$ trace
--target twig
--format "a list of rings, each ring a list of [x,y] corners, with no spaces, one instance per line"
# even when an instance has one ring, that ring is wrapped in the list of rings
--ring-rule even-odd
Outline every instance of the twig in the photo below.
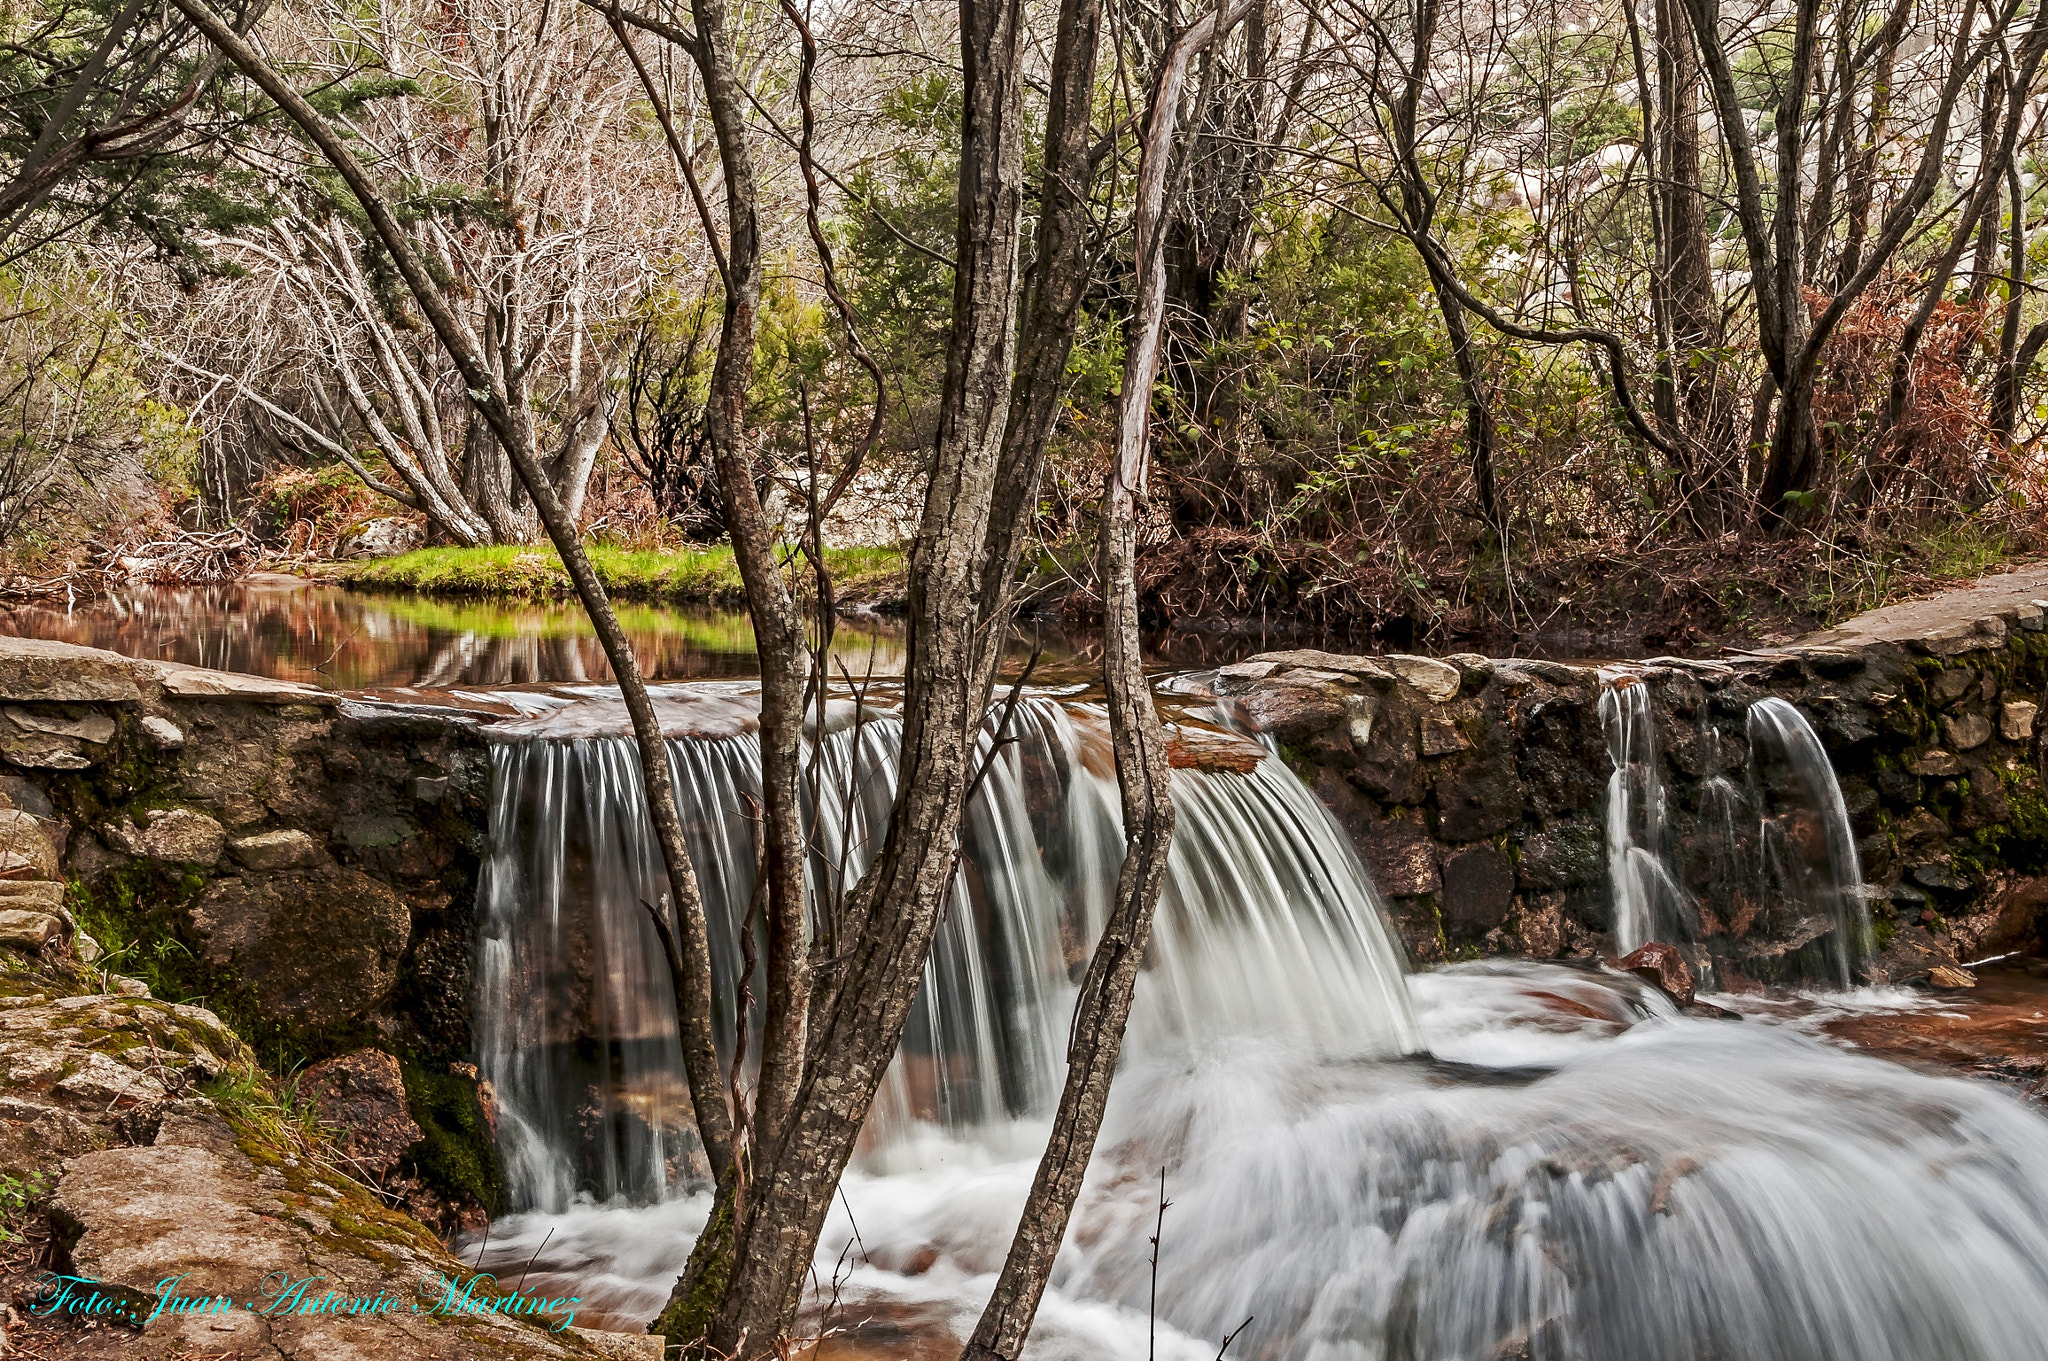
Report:
[[[1160,1245],[1163,1234],[1163,1216],[1170,1203],[1165,1197],[1166,1169],[1162,1164],[1160,1171],[1158,1204],[1154,1235],[1151,1236],[1150,1289],[1148,1304],[1148,1344],[1147,1361],[1156,1361],[1156,1310],[1158,1267]]]

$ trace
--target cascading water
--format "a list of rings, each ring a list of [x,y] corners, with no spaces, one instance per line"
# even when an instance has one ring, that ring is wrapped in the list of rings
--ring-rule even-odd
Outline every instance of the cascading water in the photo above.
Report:
[[[666,880],[644,819],[637,757],[628,738],[602,734],[614,714],[582,715],[585,704],[497,729],[477,1024],[482,1068],[496,1091],[509,1199],[516,1208],[563,1210],[580,1191],[600,1199],[655,1200],[699,1185],[666,970],[641,904],[660,900]],[[918,1127],[989,1131],[1044,1112],[1057,1093],[1072,989],[1104,918],[1122,852],[1111,756],[1099,709],[1036,698],[1020,706],[1013,742],[980,741],[991,772],[967,812],[962,861],[905,1038],[871,1121],[871,1157],[883,1160]],[[1382,1057],[1418,1046],[1398,959],[1361,866],[1329,815],[1276,758],[1245,774],[1176,771],[1177,830],[1131,1042],[1133,1050],[1186,1051],[1253,1033],[1336,1057]],[[669,741],[669,754],[712,929],[714,992],[727,1006],[737,993],[740,920],[752,890],[754,854],[748,811],[759,797],[757,744],[725,693],[663,695],[676,717],[704,734]],[[886,827],[900,727],[894,716],[838,704],[824,743],[809,891],[828,896],[856,879]],[[721,1037],[735,1033],[730,1013],[714,1017]]]
[[[1640,677],[1625,674],[1612,677],[1600,696],[1599,713],[1612,767],[1607,798],[1607,845],[1616,947],[1624,954],[1651,940],[1691,940],[1697,933],[1697,914],[1691,899],[1672,874],[1667,831],[1667,793],[1659,760],[1650,688]]]
[[[1928,1361],[2034,1361],[2048,1332],[2048,1121],[2000,1089],[1838,1051],[1783,1028],[1685,1017],[1655,988],[1599,969],[1507,962],[1455,966],[1409,979],[1410,1010],[1356,863],[1321,809],[1276,761],[1245,776],[1179,774],[1175,871],[1101,1144],[1026,1355],[1036,1361],[1132,1356],[1209,1361],[1235,1329],[1228,1355],[1257,1361],[1527,1357],[1535,1361]],[[848,1173],[818,1252],[820,1291],[804,1325],[855,1328],[855,1355],[943,1355],[972,1329],[1032,1178],[1072,990],[1118,849],[1106,755],[1093,712],[1039,702],[1019,743],[1004,745],[968,824],[965,867],[894,1085],[877,1143]],[[705,1216],[709,1196],[630,1192],[664,1180],[673,1151],[616,1139],[618,1172],[599,1171],[582,1134],[616,1110],[681,1106],[678,1076],[627,1040],[659,1029],[667,997],[641,971],[653,955],[636,904],[652,873],[652,850],[636,827],[632,755],[615,736],[567,737],[554,714],[499,747],[487,931],[486,1057],[500,1087],[506,1149],[527,1138],[536,1170],[517,1193],[540,1210],[500,1219],[478,1264],[584,1300],[585,1320],[636,1329],[658,1309]],[[710,899],[743,902],[752,856],[744,819],[752,740],[737,730],[672,743]],[[813,888],[843,846],[852,867],[885,809],[895,729],[880,720],[826,739],[832,782],[853,778],[851,811],[825,814]],[[1784,715],[1766,710],[1751,739],[1752,782],[1795,807],[1821,789],[1771,772],[1776,750],[1802,752]],[[1153,1306],[1151,1260],[1160,1168],[1168,1197]],[[1437,1057],[1401,1056],[1421,1037]],[[620,1200],[564,1199],[578,1187]],[[596,1015],[621,1017],[599,1042]]]
[[[1659,757],[1650,684],[1639,675],[1618,672],[1601,695],[1600,711],[1612,765],[1607,806],[1607,846],[1617,948],[1626,952],[1652,939],[1729,951],[1744,971],[1779,980],[1809,980],[1847,988],[1853,966],[1867,951],[1869,925],[1852,830],[1838,783],[1817,734],[1797,707],[1777,697],[1760,698],[1747,709],[1745,781],[1740,787],[1724,772],[1722,731],[1704,724],[1699,736],[1704,774],[1697,787],[1685,855],[1676,853],[1669,796]],[[1700,953],[1695,964],[1712,971],[1714,954]]]
[[[1748,710],[1750,797],[1760,819],[1759,849],[1764,903],[1782,916],[1773,934],[1796,956],[1792,972],[1848,986],[1854,965],[1868,952],[1870,925],[1855,840],[1837,778],[1816,733],[1796,706],[1769,696]]]

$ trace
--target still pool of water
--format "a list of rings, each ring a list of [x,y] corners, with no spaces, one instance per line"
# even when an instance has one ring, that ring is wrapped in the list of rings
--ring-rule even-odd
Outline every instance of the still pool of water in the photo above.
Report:
[[[137,658],[167,660],[311,684],[334,690],[438,689],[608,682],[612,671],[585,615],[575,601],[470,600],[356,591],[288,575],[259,573],[235,582],[183,587],[125,586],[100,597],[0,606],[0,634],[81,643]],[[744,613],[700,606],[654,606],[615,602],[646,679],[664,681],[745,677],[757,674],[752,626]],[[1148,662],[1162,668],[1212,667],[1272,648],[1301,645],[1301,639],[1276,633],[1187,631],[1148,640]],[[840,619],[835,639],[833,671],[854,677],[900,675],[904,666],[903,622],[879,615]],[[1094,637],[1069,636],[1055,627],[1033,623],[1016,629],[1011,658],[1019,667],[1037,646],[1042,649],[1036,680],[1085,681],[1100,673]]]
[[[73,604],[54,602],[0,609],[0,633],[80,643],[139,658],[169,660],[347,690],[604,682],[611,669],[586,616],[575,602],[475,601],[358,592],[285,575],[259,574],[238,582],[188,587],[131,587]],[[756,674],[753,631],[744,614],[707,608],[652,607],[620,602],[617,611],[649,680],[737,677]],[[842,623],[835,653],[855,676],[900,674],[903,657],[900,629],[878,620],[873,625]]]

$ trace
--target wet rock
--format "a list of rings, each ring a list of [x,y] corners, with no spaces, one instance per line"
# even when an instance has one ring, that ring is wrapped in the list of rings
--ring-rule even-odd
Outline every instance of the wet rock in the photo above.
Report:
[[[1510,734],[1496,727],[1486,731],[1487,747],[1473,754],[1460,768],[1438,782],[1439,833],[1447,840],[1457,842],[1474,841],[1495,836],[1520,822],[1524,809],[1523,791],[1516,773]]]
[[[1457,935],[1481,935],[1503,925],[1513,901],[1514,874],[1506,856],[1490,844],[1466,848],[1446,858],[1443,864],[1441,910],[1445,928]]]
[[[1550,892],[1525,896],[1517,900],[1501,930],[1519,948],[1519,953],[1534,959],[1556,958],[1565,948],[1564,893]]]
[[[1953,715],[1944,715],[1941,721],[1941,728],[1949,746],[1958,751],[1968,751],[1982,745],[1990,739],[1993,731],[1991,721],[1980,713],[1964,713]]]
[[[1598,823],[1589,818],[1559,823],[1529,836],[1525,842],[1519,868],[1519,880],[1524,887],[1538,889],[1561,889],[1602,882],[1607,872],[1604,850],[1604,830]]]
[[[284,829],[237,838],[229,846],[230,853],[237,862],[252,870],[266,872],[316,866],[327,859],[324,847],[305,832],[295,829]]]
[[[423,1133],[410,1116],[399,1060],[380,1050],[366,1049],[310,1066],[301,1077],[297,1093],[312,1105],[322,1123],[335,1127],[337,1146],[346,1158],[370,1175],[380,1177],[392,1171]]]
[[[1173,768],[1247,774],[1257,769],[1267,755],[1266,749],[1257,743],[1224,731],[1195,724],[1181,724],[1169,729],[1167,744],[1168,764]],[[444,779],[434,793],[435,800],[445,794],[446,783]],[[421,779],[416,785],[428,783]]]
[[[380,882],[350,867],[324,872],[289,871],[258,880],[224,879],[214,883],[189,910],[207,962],[233,971],[254,990],[260,1011],[269,1019],[309,1027],[331,1025],[365,1014],[389,996],[410,931],[410,912],[404,900]]]
[[[1894,833],[1902,852],[1929,850],[1945,845],[1950,833],[1947,824],[1926,808],[1917,808],[1896,824]]]
[[[0,876],[18,879],[54,880],[60,877],[58,854],[34,816],[18,809],[0,810]]]
[[[1690,964],[1675,946],[1653,940],[1614,963],[1615,968],[1638,976],[1656,985],[1682,1007],[1691,1005],[1694,1001],[1695,984]]]
[[[1269,733],[1283,743],[1299,742],[1343,721],[1346,717],[1341,692],[1330,686],[1277,684],[1257,690],[1244,698],[1243,705],[1247,719],[1260,731]]]
[[[1360,839],[1360,851],[1375,884],[1383,894],[1398,897],[1412,897],[1435,893],[1441,884],[1435,845],[1422,827],[1406,819],[1393,819],[1376,823]]]
[[[1962,763],[1951,752],[1938,748],[1932,748],[1906,761],[1905,768],[1911,774],[1925,778],[1943,778],[1960,774],[1963,769]]]
[[[2033,739],[2038,707],[2035,703],[2025,701],[2009,701],[2001,707],[1999,723],[2000,735],[2007,741],[2017,743],[2029,742]]]
[[[1938,965],[1930,969],[1927,980],[1932,987],[1943,989],[1969,989],[1977,986],[1977,980],[1974,974],[1963,968]]]

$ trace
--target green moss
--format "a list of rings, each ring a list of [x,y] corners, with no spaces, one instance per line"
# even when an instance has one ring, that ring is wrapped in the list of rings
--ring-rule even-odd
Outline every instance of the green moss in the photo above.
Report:
[[[379,561],[346,565],[337,574],[349,586],[412,591],[432,596],[550,599],[573,593],[566,571],[552,549],[518,545],[475,548],[429,548]],[[592,566],[607,592],[621,599],[665,602],[744,605],[745,589],[732,549],[726,544],[669,552],[637,551],[597,546],[588,549]],[[825,554],[839,594],[854,596],[883,589],[907,570],[907,553],[897,548],[829,548]]]
[[[98,941],[104,953],[93,968],[140,978],[160,1000],[207,1007],[263,1056],[271,1070],[283,1074],[303,1065],[313,1053],[308,1037],[265,1017],[250,987],[230,972],[210,967],[186,939],[184,908],[206,888],[206,879],[196,871],[138,859],[106,873],[90,884],[75,878],[67,882],[67,901],[81,929]],[[344,1042],[353,1036],[339,1031],[318,1037],[323,1042]]]
[[[664,1336],[669,1347],[680,1347],[682,1358],[703,1358],[708,1350],[701,1345],[711,1326],[714,1311],[730,1280],[736,1255],[737,1238],[732,1196],[735,1180],[729,1176],[721,1183],[710,1217],[690,1255],[676,1290],[649,1330]]]
[[[402,1069],[410,1114],[423,1133],[408,1155],[423,1181],[446,1194],[496,1213],[503,1190],[502,1170],[489,1126],[472,1083],[452,1074],[436,1073],[415,1062],[404,1062]]]

